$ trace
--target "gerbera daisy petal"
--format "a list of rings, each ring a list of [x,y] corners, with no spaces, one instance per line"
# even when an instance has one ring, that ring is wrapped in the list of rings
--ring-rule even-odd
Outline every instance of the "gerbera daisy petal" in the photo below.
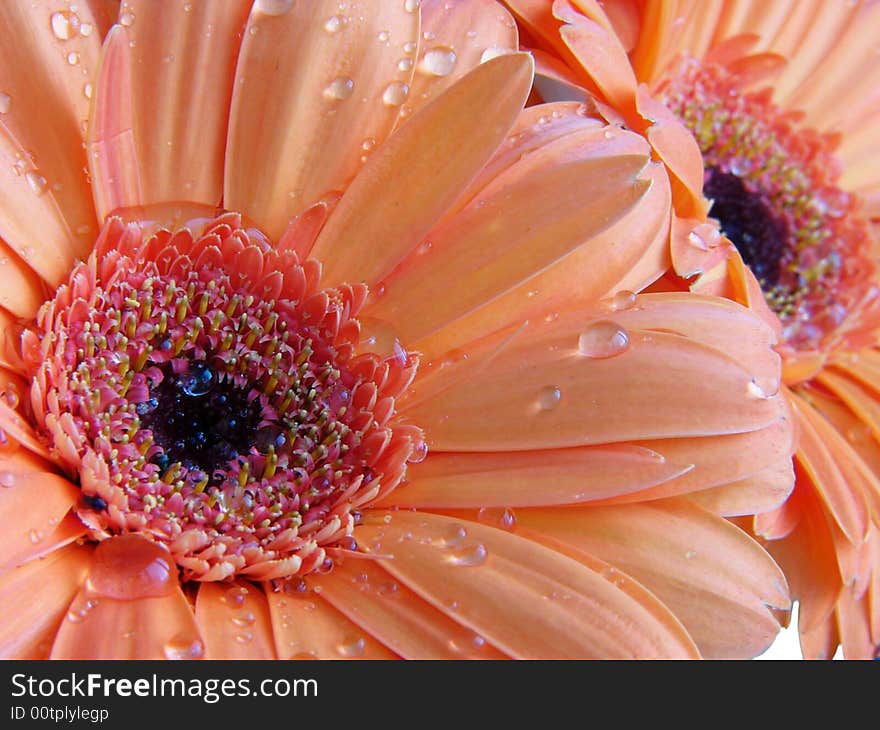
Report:
[[[200,584],[195,604],[195,617],[205,644],[205,657],[227,659],[272,659],[276,657],[269,609],[263,590],[251,583],[237,581],[232,583],[209,582]]]
[[[443,0],[422,0],[420,6],[423,41],[406,104],[401,109],[401,121],[441,93],[459,78],[482,62],[494,56],[518,50],[518,31],[515,23],[505,8],[493,0],[461,0],[453,5]]]
[[[391,130],[409,90],[414,64],[399,68],[399,59],[412,59],[418,49],[419,13],[409,12],[403,3],[349,3],[343,13],[335,0],[318,0],[314,2],[290,4],[279,15],[272,3],[256,2],[249,18],[240,53],[230,115],[225,172],[224,206],[244,212],[276,241],[293,215],[328,192],[345,188],[362,168],[362,160]]]
[[[5,619],[0,625],[0,654],[5,658],[32,659],[43,659],[48,657],[55,634],[71,602],[87,573],[92,553],[91,548],[80,546],[69,546],[52,553],[42,560],[32,561],[20,567],[0,575],[0,608]]]
[[[535,451],[488,453],[437,453],[409,469],[406,484],[393,492],[381,503],[386,506],[426,508],[498,508],[571,504],[635,493],[665,482],[691,470],[693,463],[678,463],[653,450],[638,445],[622,444],[618,445]]]
[[[456,620],[472,629],[501,650],[521,658],[655,657],[680,658],[695,656],[692,643],[673,616],[646,591],[599,560],[591,560],[591,566],[502,530],[445,516],[404,511],[371,516],[360,528],[359,539],[373,552],[394,557],[381,564],[393,576],[440,609],[453,612]]]
[[[109,62],[120,73],[109,76],[107,84],[100,84],[96,101],[100,108],[116,107],[119,124],[94,131],[95,139],[110,144],[113,136],[122,134],[129,138],[140,187],[122,189],[120,198],[112,197],[112,205],[128,207],[183,199],[217,206],[222,198],[224,157],[232,80],[242,31],[251,3],[247,0],[215,0],[186,4],[182,0],[128,1],[118,29],[114,34],[115,53],[127,56],[123,69],[118,60]],[[109,114],[101,118],[112,122]]]
[[[165,549],[139,535],[126,535],[103,541],[95,550],[85,585],[78,591],[63,619],[51,651],[51,658],[62,659],[98,658],[103,659],[195,659],[203,657],[204,646],[190,605],[179,586],[173,559]]]
[[[787,588],[782,572],[765,551],[741,530],[685,500],[677,499],[617,507],[587,507],[576,509],[530,509],[516,511],[516,529],[537,540],[544,536],[559,540],[607,562],[638,581],[659,597],[683,623],[706,658],[751,657],[766,649],[780,628],[776,611],[786,611],[789,607]]]
[[[312,254],[324,261],[327,284],[351,280],[375,284],[388,274],[423,238],[479,172],[512,127],[527,97],[532,78],[532,61],[527,55],[517,53],[495,58],[481,64],[417,113],[368,159],[362,171],[346,191],[318,239]],[[476,115],[473,111],[488,94],[493,97],[493,106]],[[426,148],[424,139],[432,139],[432,144]]]
[[[0,567],[12,567],[41,552],[49,543],[51,536],[78,498],[78,490],[64,477],[48,472],[35,457],[23,450],[0,459],[0,522],[5,525],[3,547]]]
[[[616,310],[571,311],[552,321],[524,325],[499,346],[477,345],[414,384],[417,402],[402,404],[402,410],[425,429],[432,447],[441,451],[488,451],[565,447],[633,440],[740,433],[762,429],[783,417],[786,411],[781,399],[758,385],[762,375],[699,339],[650,328],[640,328],[638,306]],[[640,415],[647,411],[654,415],[648,422]],[[663,295],[658,295],[657,305],[662,312]]]
[[[0,238],[0,256],[4,260],[3,286],[0,292],[0,306],[5,308],[19,319],[30,319],[35,315],[41,303],[45,298],[45,289],[42,279],[24,261],[16,255],[13,249]]]
[[[326,601],[320,595],[323,589],[321,585],[310,586],[303,581],[296,579],[283,584],[279,591],[268,591],[266,595],[271,615],[277,656],[284,659],[396,659],[396,655]]]
[[[789,456],[772,465],[755,473],[744,479],[720,486],[698,491],[691,494],[691,499],[706,509],[722,516],[731,517],[763,513],[774,509],[784,502],[791,492],[794,479],[793,464]]]
[[[404,261],[399,269],[382,283],[382,293],[367,311],[370,316],[394,322],[399,335],[409,342],[418,340],[523,283],[560,260],[628,213],[644,195],[650,183],[639,178],[648,161],[644,154],[606,147],[595,138],[606,141],[600,130],[589,129],[584,138],[572,135],[537,151],[509,169],[485,189],[449,222],[435,229],[420,251]],[[525,224],[537,213],[542,224]]]
[[[381,565],[371,561],[356,560],[346,562],[336,566],[331,574],[321,579],[322,596],[350,619],[376,637],[397,654],[408,659],[502,659],[507,657],[493,647],[482,637],[453,620],[454,612],[439,610],[392,577]]]
[[[4,200],[4,214],[0,219],[0,235],[25,262],[53,286],[59,284],[75,257],[85,257],[96,233],[95,216],[85,174],[86,158],[82,145],[92,89],[88,79],[97,69],[101,37],[89,4],[78,5],[76,11],[59,9],[57,3],[42,0],[36,4],[4,3],[0,13],[0,46],[4,50],[0,67],[0,179]]]

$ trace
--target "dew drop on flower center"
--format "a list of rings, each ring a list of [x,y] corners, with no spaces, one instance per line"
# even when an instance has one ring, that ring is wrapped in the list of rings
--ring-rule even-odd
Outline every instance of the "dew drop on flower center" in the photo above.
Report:
[[[388,359],[362,349],[361,323],[355,318],[369,293],[363,284],[321,289],[319,263],[300,260],[291,246],[273,246],[260,231],[245,226],[238,214],[226,213],[172,229],[124,222],[120,217],[108,218],[89,261],[78,264],[23,337],[23,353],[33,372],[32,403],[36,422],[57,459],[77,481],[83,494],[76,510],[96,538],[138,532],[165,546],[188,580],[222,580],[238,574],[262,581],[328,569],[336,552],[357,550],[352,534],[361,510],[401,482],[408,460],[425,449],[421,431],[395,415],[395,401],[416,375],[417,359],[403,351]]]

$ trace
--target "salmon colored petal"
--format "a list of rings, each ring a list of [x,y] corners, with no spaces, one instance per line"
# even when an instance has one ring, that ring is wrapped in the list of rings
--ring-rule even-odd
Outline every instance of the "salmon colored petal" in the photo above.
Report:
[[[505,659],[505,655],[493,648],[479,635],[457,623],[446,613],[439,610],[393,579],[390,574],[373,561],[353,560],[335,566],[332,574],[322,579],[322,597],[353,621],[402,657],[409,659]]]
[[[96,236],[96,220],[85,170],[86,162],[83,140],[91,90],[90,80],[97,69],[101,37],[89,4],[76,4],[75,11],[49,0],[30,3],[0,3],[0,45],[3,49],[3,62],[0,67],[0,182],[4,203],[0,221],[0,235],[33,270],[54,287],[62,282],[75,258],[84,258]]]
[[[546,535],[597,557],[634,578],[654,593],[681,620],[706,658],[743,658],[757,655],[769,645],[779,630],[779,623],[773,609],[787,611],[790,603],[783,573],[766,552],[743,532],[726,521],[680,499],[617,507],[519,510],[515,528],[527,536]]]
[[[515,21],[503,7],[493,0],[459,0],[453,4],[445,0],[422,0],[420,4],[422,42],[405,110],[410,114],[438,96],[461,77],[486,59],[518,49],[518,35]]]
[[[371,155],[361,172],[346,192],[318,239],[312,254],[324,262],[325,282],[330,285],[343,281],[365,281],[372,284],[386,276],[410,250],[416,246],[488,160],[511,128],[527,97],[532,78],[532,61],[526,54],[508,54],[481,64],[416,114]],[[486,108],[486,99],[493,100]]]
[[[359,543],[372,552],[394,556],[381,564],[395,578],[511,656],[523,658],[684,658],[696,655],[689,639],[673,616],[640,587],[626,583],[619,586],[605,564],[595,560],[592,568],[546,547],[495,528],[438,515],[404,511],[372,516],[359,529]]]
[[[2,555],[0,559],[0,569],[17,565],[49,547],[54,533],[64,517],[73,506],[79,495],[77,488],[66,478],[38,468],[34,459],[25,452],[20,452],[0,460],[0,524],[4,525]]]
[[[410,465],[407,472],[407,482],[390,493],[380,504],[387,506],[433,508],[494,508],[560,505],[596,500],[640,491],[664,482],[693,469],[693,464],[668,461],[659,453],[634,445],[615,445],[543,451],[487,453],[433,453],[422,463]]]
[[[552,322],[532,323],[513,334],[503,346],[474,347],[463,357],[413,383],[416,402],[402,404],[401,411],[424,428],[432,448],[439,451],[493,451],[554,448],[635,440],[742,433],[762,429],[785,416],[785,405],[778,396],[769,397],[755,382],[769,374],[764,366],[741,363],[697,337],[641,327],[639,306],[617,311],[571,311]],[[745,309],[726,301],[716,321],[737,326]],[[642,296],[643,307],[653,309],[659,321],[663,321],[665,294]],[[751,324],[757,334],[765,327],[756,317]],[[699,298],[695,295],[695,318],[700,316]],[[676,303],[669,311],[682,312]]]
[[[205,644],[205,659],[275,659],[275,651],[268,605],[262,588],[251,583],[238,581],[234,583],[207,582],[200,584],[195,604],[195,617]]]
[[[559,32],[561,37],[579,64],[596,84],[608,102],[627,117],[635,112],[635,98],[637,82],[623,46],[614,34],[593,20],[582,16],[572,17],[565,18],[570,24],[563,25]]]
[[[871,607],[867,600],[857,600],[851,587],[844,587],[837,603],[837,623],[841,646],[846,659],[875,659],[876,647],[871,635],[871,620],[870,611]]]
[[[349,2],[343,12],[335,0],[317,0],[306,3],[290,3],[284,13],[275,13],[272,3],[255,3],[242,44],[231,107],[225,171],[224,206],[229,209],[241,210],[276,241],[294,215],[331,191],[344,189],[362,168],[362,158],[390,132],[408,92],[414,64],[399,65],[401,59],[410,60],[418,45],[419,15],[403,3]]]
[[[119,162],[136,165],[139,186],[123,187],[102,206],[105,216],[109,205],[125,207],[180,200],[219,205],[223,192],[223,170],[229,105],[240,37],[250,8],[250,0],[210,0],[194,3],[179,0],[128,0],[104,64],[119,64],[121,68],[104,70],[96,99],[97,123],[91,134],[97,153],[115,144],[114,137],[120,135],[134,159]],[[114,188],[113,180],[135,175],[131,170],[97,167],[108,175],[95,178],[96,186]]]
[[[798,621],[798,630],[802,654],[805,659],[826,660],[832,659],[840,642],[837,627],[836,617],[833,613],[816,626],[809,629],[802,628],[802,621]]]
[[[598,130],[587,130],[589,138],[581,142],[581,150],[571,148],[578,141],[574,134],[558,142],[532,154],[484,189],[462,212],[430,234],[428,249],[408,258],[394,275],[383,283],[383,293],[370,308],[369,315],[393,323],[400,337],[407,342],[416,341],[483,304],[497,298],[562,259],[631,211],[645,194],[649,183],[638,179],[647,162],[647,156],[625,152],[615,154],[613,146],[605,157],[593,137],[605,138]],[[608,251],[606,246],[594,248],[594,255]]]
[[[816,628],[832,613],[839,594],[842,582],[837,562],[830,528],[817,497],[806,483],[801,480],[802,471],[798,476],[798,485],[786,504],[798,512],[798,522],[794,530],[783,539],[766,542],[767,548],[783,569],[791,589],[792,598],[799,601],[799,630],[802,635]]]
[[[851,453],[851,449],[840,434],[800,396],[792,393],[791,401],[799,418],[800,430],[800,439],[797,459],[807,477],[846,537],[853,543],[860,543],[866,535],[868,527],[868,512],[864,496],[860,490],[851,488],[847,477],[851,475],[848,468],[845,476],[842,470],[847,468],[844,460],[836,459],[835,454],[841,453],[845,455]]]
[[[693,464],[693,468],[669,481],[639,493],[608,499],[606,503],[624,503],[689,494],[694,495],[702,491],[743,481],[777,464],[782,454],[790,464],[794,447],[795,436],[790,414],[785,413],[781,418],[766,428],[751,432],[702,438],[671,439],[639,442],[639,446],[649,449],[661,455],[667,462],[679,464]],[[789,482],[787,489],[791,490],[793,482]],[[767,492],[776,493],[771,487]]]
[[[690,496],[691,500],[705,509],[725,517],[743,516],[771,511],[779,507],[791,493],[794,483],[794,471],[791,458],[787,456],[772,466],[762,470],[742,480],[706,490],[696,492]]]
[[[11,408],[5,402],[0,402],[0,431],[20,445],[36,454],[45,458],[49,458],[49,452],[32,427],[17,411]]]
[[[52,553],[42,560],[37,560],[0,575],[0,605],[4,618],[0,626],[0,657],[7,659],[44,659],[48,657],[57,630],[71,602],[85,578],[92,553],[91,549],[83,546],[69,546]]]
[[[38,309],[46,298],[46,288],[43,282],[33,269],[26,264],[5,241],[0,240],[0,259],[3,263],[0,269],[0,305],[22,320],[29,320],[35,317]]]
[[[295,579],[284,585],[280,591],[270,591],[266,593],[271,616],[277,656],[282,659],[396,659],[396,655],[357,625],[351,621],[320,596],[323,587],[320,583],[309,589],[303,580]]]
[[[88,579],[71,604],[58,631],[51,653],[52,659],[194,659],[203,657],[204,646],[197,628],[192,608],[178,585],[176,565],[167,550],[143,537],[130,534],[107,539],[100,543],[93,554]]]

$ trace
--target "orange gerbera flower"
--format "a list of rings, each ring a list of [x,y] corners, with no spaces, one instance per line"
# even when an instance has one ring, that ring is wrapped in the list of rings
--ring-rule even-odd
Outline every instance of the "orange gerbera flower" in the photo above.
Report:
[[[799,625],[802,647],[807,657],[830,657],[840,644],[846,657],[875,657],[880,640],[880,409],[880,352],[876,350],[878,319],[878,270],[872,218],[880,217],[880,177],[875,144],[880,128],[880,72],[874,31],[880,21],[880,4],[873,2],[626,2],[553,2],[511,2],[538,43],[550,51],[539,70],[557,95],[561,84],[580,84],[592,90],[627,127],[644,132],[679,183],[670,256],[682,277],[708,270],[719,260],[704,245],[688,247],[688,241],[705,244],[707,229],[691,216],[701,189],[712,202],[710,213],[757,277],[765,302],[749,294],[749,277],[731,290],[729,280],[698,279],[695,289],[724,291],[763,310],[767,304],[779,321],[786,391],[799,420],[801,437],[796,458],[797,487],[784,508],[755,517],[754,532],[767,540],[782,564],[801,603]],[[694,135],[705,171],[693,158],[693,143],[685,143],[648,93],[667,106]],[[737,267],[739,256],[718,268]]]
[[[671,657],[756,655],[771,642],[790,604],[782,572],[757,542],[717,514],[748,514],[778,506],[791,491],[792,430],[771,328],[744,307],[726,299],[676,292],[634,295],[664,274],[671,186],[641,136],[610,126],[580,103],[549,104],[522,110],[532,83],[532,59],[520,52],[513,18],[495,2],[297,3],[283,0],[125,1],[112,28],[102,2],[0,3],[3,266],[0,270],[4,329],[0,519],[4,532],[0,580],[0,653],[8,657]]]

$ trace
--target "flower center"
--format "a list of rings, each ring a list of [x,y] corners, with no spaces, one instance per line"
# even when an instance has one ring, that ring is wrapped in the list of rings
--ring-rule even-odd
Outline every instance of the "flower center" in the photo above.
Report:
[[[84,496],[77,510],[97,538],[139,531],[166,545],[187,579],[219,580],[241,573],[262,581],[329,567],[334,551],[357,549],[352,534],[360,509],[395,487],[404,475],[406,460],[423,446],[421,431],[396,417],[393,404],[414,376],[417,362],[400,349],[392,359],[359,350],[361,325],[353,318],[367,296],[363,285],[319,290],[320,267],[313,262],[300,263],[294,251],[272,247],[259,231],[242,227],[239,215],[228,214],[176,230],[143,231],[138,225],[110,218],[88,262],[76,265],[68,283],[40,310],[35,328],[23,337],[25,354],[35,368],[32,396],[36,420],[56,457],[78,480]]]
[[[734,243],[760,283],[767,302],[781,319],[785,344],[806,351],[831,344],[844,328],[843,322],[865,307],[867,298],[873,297],[870,236],[866,222],[859,215],[857,199],[838,187],[839,165],[834,157],[832,139],[798,125],[796,115],[784,113],[770,101],[769,91],[743,93],[737,77],[722,66],[683,59],[660,90],[661,98],[694,134],[703,154],[705,168],[704,193],[713,202],[709,214],[718,220],[724,234]]]

